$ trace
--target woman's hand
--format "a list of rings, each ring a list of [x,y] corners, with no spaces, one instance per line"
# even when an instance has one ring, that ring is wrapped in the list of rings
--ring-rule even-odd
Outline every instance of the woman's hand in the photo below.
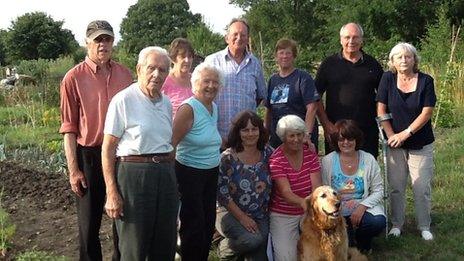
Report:
[[[123,202],[121,197],[118,192],[113,192],[115,193],[108,193],[107,196],[105,207],[106,212],[109,217],[113,219],[116,219],[123,215]]]
[[[244,228],[251,233],[255,233],[259,232],[259,229],[257,223],[251,218],[247,215],[243,215],[239,220],[239,221]]]
[[[405,140],[406,141],[411,135],[411,133],[405,130],[402,131],[402,132],[394,134],[388,138],[388,144],[390,147],[397,148],[402,146]]]
[[[351,222],[353,226],[354,227],[358,227],[367,208],[367,207],[361,204],[353,211],[353,212],[350,217]]]

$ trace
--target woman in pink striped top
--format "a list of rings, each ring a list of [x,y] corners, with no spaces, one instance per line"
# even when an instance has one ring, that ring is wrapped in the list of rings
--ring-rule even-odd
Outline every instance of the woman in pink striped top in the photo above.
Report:
[[[295,115],[287,115],[279,120],[277,126],[276,133],[283,142],[274,152],[269,160],[271,177],[274,183],[271,199],[270,208],[270,231],[274,253],[274,260],[278,261],[283,260],[296,260],[296,247],[299,236],[299,223],[306,209],[306,205],[304,199],[317,187],[321,185],[320,164],[317,154],[304,144],[303,139],[308,131],[303,120]]]
[[[162,87],[161,91],[170,98],[172,106],[173,119],[178,108],[184,100],[193,96],[191,84],[191,70],[194,54],[194,50],[190,42],[184,38],[176,38],[171,43],[169,51],[169,55],[173,63],[173,66]]]

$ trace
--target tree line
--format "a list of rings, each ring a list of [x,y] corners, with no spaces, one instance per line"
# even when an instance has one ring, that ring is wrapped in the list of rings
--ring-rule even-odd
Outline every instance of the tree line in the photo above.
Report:
[[[310,70],[324,57],[340,49],[338,33],[341,25],[354,20],[363,26],[366,45],[365,50],[380,59],[384,59],[393,45],[400,40],[408,42],[420,47],[436,45],[437,49],[442,45],[431,42],[431,36],[426,33],[433,29],[442,17],[441,26],[447,26],[449,33],[444,39],[435,39],[445,44],[451,44],[452,27],[458,28],[462,23],[464,16],[464,0],[356,0],[350,1],[332,0],[231,0],[231,3],[245,10],[244,16],[249,22],[251,29],[251,49],[264,60],[272,60],[274,43],[281,37],[288,37],[298,41],[300,48],[298,66]],[[225,47],[222,35],[213,32],[202,20],[201,15],[191,13],[187,0],[139,0],[136,4],[132,5],[123,19],[120,27],[121,40],[115,48],[115,58],[133,68],[139,50],[148,45],[168,46],[175,37],[187,37],[193,44],[199,55],[204,56]],[[25,14],[15,19],[7,30],[0,30],[0,64],[18,64],[20,60],[54,59],[63,55],[74,55],[79,61],[85,54],[70,31],[62,28],[63,21],[56,21],[44,12],[34,12]]]

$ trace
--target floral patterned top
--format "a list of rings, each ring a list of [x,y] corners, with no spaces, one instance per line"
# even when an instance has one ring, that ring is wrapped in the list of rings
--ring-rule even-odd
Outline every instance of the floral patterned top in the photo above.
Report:
[[[267,216],[271,190],[271,182],[268,162],[273,150],[270,146],[266,146],[262,154],[261,160],[255,164],[249,165],[245,164],[239,160],[236,153],[233,149],[229,148],[222,153],[219,169],[218,188],[218,202],[222,209],[232,200],[242,211],[254,219],[260,219]]]

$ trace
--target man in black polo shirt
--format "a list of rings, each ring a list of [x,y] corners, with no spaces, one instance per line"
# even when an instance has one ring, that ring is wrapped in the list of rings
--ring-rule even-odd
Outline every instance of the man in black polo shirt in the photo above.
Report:
[[[370,153],[376,157],[378,156],[378,131],[375,119],[376,115],[376,104],[375,100],[377,88],[383,72],[381,65],[372,57],[361,50],[363,42],[363,31],[360,25],[353,23],[348,23],[341,28],[340,33],[340,42],[342,46],[342,51],[327,58],[321,63],[316,76],[315,84],[317,89],[321,96],[326,92],[326,103],[325,110],[321,100],[319,101],[317,115],[323,127],[326,140],[325,147],[326,154],[334,150],[329,145],[330,134],[335,132],[334,124],[337,120],[344,119],[351,119],[356,121],[358,125],[364,133],[364,145],[360,148]]]

